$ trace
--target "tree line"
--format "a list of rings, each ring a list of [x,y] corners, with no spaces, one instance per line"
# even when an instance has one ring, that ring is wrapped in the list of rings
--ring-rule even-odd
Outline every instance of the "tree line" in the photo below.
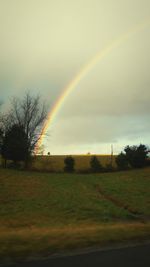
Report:
[[[90,169],[83,171],[89,173],[109,172],[119,170],[128,170],[134,168],[142,168],[148,166],[146,165],[150,165],[150,161],[148,156],[149,152],[149,150],[147,146],[143,144],[138,145],[140,146],[126,146],[122,152],[116,156],[115,157],[116,166],[113,165],[112,160],[105,165],[107,166],[103,166],[97,156],[91,156],[90,163]],[[64,171],[69,172],[74,172],[75,170],[75,159],[71,156],[69,156],[65,158],[64,163],[65,164]]]

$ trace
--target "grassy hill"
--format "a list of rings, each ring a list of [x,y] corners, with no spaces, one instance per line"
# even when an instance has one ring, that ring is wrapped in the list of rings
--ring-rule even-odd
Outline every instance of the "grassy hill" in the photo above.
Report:
[[[37,255],[48,255],[55,252],[73,248],[77,248],[117,242],[124,242],[128,240],[150,239],[150,203],[149,199],[150,181],[150,167],[146,169],[112,173],[90,174],[86,175],[72,174],[60,174],[44,173],[28,172],[0,169],[0,258],[4,260],[21,258],[22,259]]]

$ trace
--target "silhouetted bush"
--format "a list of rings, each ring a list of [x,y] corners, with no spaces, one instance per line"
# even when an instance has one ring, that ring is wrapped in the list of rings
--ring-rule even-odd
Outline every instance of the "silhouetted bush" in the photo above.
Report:
[[[69,156],[65,158],[64,161],[65,166],[64,169],[65,172],[74,172],[75,161],[73,157],[71,156]]]
[[[124,151],[126,152],[126,156],[128,161],[131,166],[131,167],[140,168],[145,166],[146,165],[146,161],[148,156],[148,150],[146,146],[141,144],[138,146],[131,146],[131,147],[129,146],[125,147]]]
[[[118,166],[118,168],[122,168],[123,169],[129,166],[133,168],[141,168],[147,165],[148,153],[148,149],[145,145],[141,144],[138,146],[126,146],[124,150],[124,154],[123,152],[120,153],[116,159],[116,162]]]
[[[103,169],[103,168],[100,162],[97,158],[96,156],[92,156],[90,162],[91,171],[95,173],[101,172]]]
[[[118,167],[119,170],[125,170],[129,168],[129,164],[126,156],[122,151],[116,158],[116,163]]]

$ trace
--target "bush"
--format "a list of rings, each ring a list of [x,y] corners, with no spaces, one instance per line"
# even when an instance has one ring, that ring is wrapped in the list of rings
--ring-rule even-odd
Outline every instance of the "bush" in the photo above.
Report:
[[[73,157],[71,156],[69,156],[65,158],[64,161],[65,165],[64,170],[66,172],[74,172],[75,161]]]
[[[124,150],[124,154],[123,152],[120,153],[116,159],[116,162],[119,168],[123,169],[128,167],[129,166],[133,168],[141,168],[145,166],[146,166],[147,162],[148,154],[149,153],[147,147],[145,145],[141,144],[138,146],[126,146]]]
[[[118,167],[119,170],[124,170],[128,169],[129,165],[128,161],[125,154],[122,152],[116,157],[116,163]]]
[[[101,171],[103,170],[101,169],[103,169],[101,164],[99,160],[98,160],[96,156],[92,156],[94,157],[91,157],[90,163],[91,169],[92,172],[97,173]]]

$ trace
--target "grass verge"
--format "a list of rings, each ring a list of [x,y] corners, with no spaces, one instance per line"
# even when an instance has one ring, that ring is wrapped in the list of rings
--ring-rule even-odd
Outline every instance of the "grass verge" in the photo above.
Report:
[[[66,252],[72,250],[91,247],[96,246],[103,247],[109,245],[113,245],[117,243],[125,244],[128,242],[138,241],[149,240],[150,236],[150,223],[143,224],[141,223],[118,223],[112,224],[108,224],[94,225],[73,225],[69,227],[55,228],[50,228],[46,227],[42,228],[37,228],[35,227],[14,230],[10,229],[9,230],[4,228],[0,229],[0,253],[1,263],[9,263],[33,259],[38,258],[44,258],[49,256],[55,253]]]

